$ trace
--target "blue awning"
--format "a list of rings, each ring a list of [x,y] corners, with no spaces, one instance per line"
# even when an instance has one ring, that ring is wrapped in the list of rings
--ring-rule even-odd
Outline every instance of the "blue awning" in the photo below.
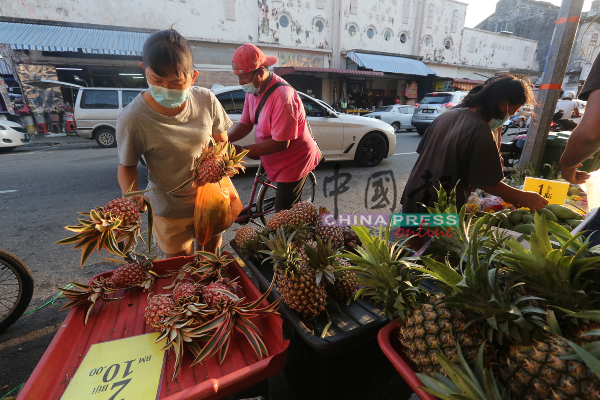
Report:
[[[354,52],[350,52],[346,55],[360,67],[376,71],[401,74],[424,76],[435,75],[437,74],[424,63],[422,61],[395,56],[379,55]]]
[[[13,74],[11,69],[9,65],[7,64],[5,60],[0,58],[0,75],[11,75]]]
[[[83,53],[94,54],[104,54],[130,56],[142,56],[143,43],[150,34],[148,33],[94,29],[49,25],[41,25],[5,22],[0,22],[0,43],[7,44],[14,50],[33,50],[59,52],[77,52],[80,48]]]

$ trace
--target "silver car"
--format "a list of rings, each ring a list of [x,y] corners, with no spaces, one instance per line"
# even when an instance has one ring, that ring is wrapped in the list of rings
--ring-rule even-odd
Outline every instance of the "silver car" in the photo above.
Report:
[[[401,129],[405,129],[409,132],[416,128],[411,123],[412,117],[415,109],[414,106],[406,105],[393,105],[391,106],[384,106],[380,107],[374,112],[364,115],[364,117],[367,117],[381,120],[393,126],[396,133]]]
[[[419,135],[423,135],[429,126],[439,115],[461,103],[461,102],[468,93],[464,91],[458,91],[456,92],[435,92],[426,94],[420,102],[415,105],[415,110],[411,121],[412,125],[416,127]]]
[[[116,147],[116,122],[118,114],[140,93],[147,89],[125,88],[81,88],[78,92],[74,110],[74,115],[76,126],[76,132],[79,137],[95,140],[100,147]]]

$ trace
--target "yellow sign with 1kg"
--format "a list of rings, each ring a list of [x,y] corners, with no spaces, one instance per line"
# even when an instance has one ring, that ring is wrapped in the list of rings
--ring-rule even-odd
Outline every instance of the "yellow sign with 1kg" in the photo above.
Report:
[[[83,399],[104,400],[154,400],[158,398],[165,362],[165,352],[161,350],[161,345],[155,342],[158,337],[159,333],[143,335],[92,345],[60,400],[79,400]]]
[[[549,204],[555,204],[562,205],[565,203],[570,185],[568,182],[561,182],[557,181],[526,177],[524,185],[524,191],[536,192],[548,200]]]

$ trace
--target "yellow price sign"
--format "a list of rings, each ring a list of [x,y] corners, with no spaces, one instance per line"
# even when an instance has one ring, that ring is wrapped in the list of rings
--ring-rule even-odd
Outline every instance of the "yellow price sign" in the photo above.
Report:
[[[570,185],[568,182],[562,182],[551,180],[542,179],[526,177],[524,185],[524,191],[536,192],[548,200],[549,204],[555,204],[562,205],[565,203]]]
[[[161,350],[161,345],[155,342],[160,333],[143,335],[92,345],[60,400],[78,400],[82,399],[105,400],[154,400],[158,398],[165,362],[165,352]]]

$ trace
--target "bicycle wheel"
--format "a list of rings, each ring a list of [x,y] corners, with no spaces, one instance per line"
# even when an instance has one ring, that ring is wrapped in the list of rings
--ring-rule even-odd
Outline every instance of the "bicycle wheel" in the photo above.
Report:
[[[23,261],[10,253],[0,250],[0,284],[3,288],[0,292],[0,331],[3,331],[13,324],[26,310],[31,300],[34,289],[34,282],[30,271]]]
[[[263,214],[260,218],[263,224],[266,224],[268,215],[275,212],[275,204],[276,190],[270,186],[262,185],[258,195],[256,207],[258,214],[268,210],[268,214]],[[317,180],[313,172],[310,172],[304,186],[301,201],[309,201],[314,204]],[[267,179],[265,180],[269,183],[271,182]]]

